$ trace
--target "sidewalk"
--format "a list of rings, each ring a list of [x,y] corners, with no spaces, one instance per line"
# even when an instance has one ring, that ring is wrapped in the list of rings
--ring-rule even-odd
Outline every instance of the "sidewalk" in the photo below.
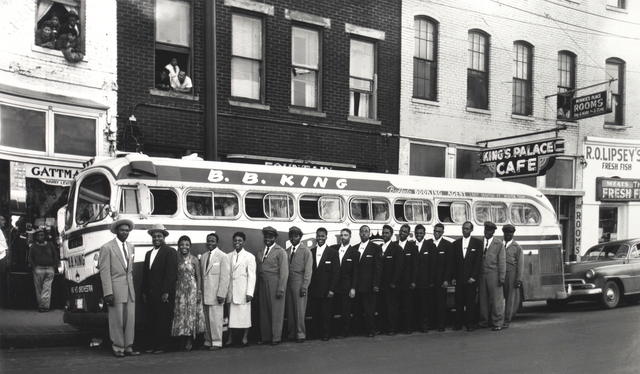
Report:
[[[63,322],[64,310],[54,309],[47,313],[41,313],[36,310],[24,310],[0,308],[0,348],[4,349],[15,348],[27,348],[61,346],[80,346],[84,345],[88,347],[92,339],[101,337],[108,332],[103,328],[78,328]]]

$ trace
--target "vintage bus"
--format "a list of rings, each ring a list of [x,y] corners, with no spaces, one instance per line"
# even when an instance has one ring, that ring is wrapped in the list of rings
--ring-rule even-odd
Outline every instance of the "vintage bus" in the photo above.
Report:
[[[154,223],[162,223],[168,230],[167,244],[177,247],[177,238],[186,234],[193,240],[192,254],[204,253],[206,234],[216,232],[220,238],[219,247],[228,253],[232,248],[232,233],[242,231],[247,235],[246,249],[256,254],[263,246],[261,228],[270,224],[279,231],[278,243],[285,248],[289,226],[299,226],[304,233],[303,239],[309,247],[314,244],[316,228],[325,227],[329,233],[328,244],[337,244],[341,228],[352,229],[352,244],[359,243],[358,228],[367,224],[374,235],[380,233],[384,224],[392,225],[396,236],[402,224],[409,224],[413,230],[418,223],[426,226],[428,239],[436,222],[445,225],[445,239],[452,241],[461,237],[461,224],[469,219],[477,226],[472,235],[482,237],[484,221],[491,220],[500,226],[510,223],[517,227],[515,239],[523,246],[525,257],[523,300],[565,299],[560,229],[553,207],[542,193],[528,186],[494,179],[481,181],[257,165],[177,159],[153,158],[139,154],[129,154],[114,158],[96,158],[73,180],[64,214],[62,260],[68,287],[66,322],[75,323],[94,319],[89,317],[103,309],[101,285],[98,268],[99,248],[114,237],[108,228],[116,218],[128,218],[136,224],[129,237],[136,247],[134,271],[136,290],[140,292],[142,263],[152,244],[147,231]]]

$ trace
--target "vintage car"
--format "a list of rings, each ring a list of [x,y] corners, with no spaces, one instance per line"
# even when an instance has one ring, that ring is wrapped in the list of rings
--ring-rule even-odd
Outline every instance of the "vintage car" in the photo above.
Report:
[[[622,297],[629,304],[637,304],[640,300],[640,238],[602,243],[592,247],[581,257],[581,261],[569,263],[565,268],[565,286],[568,297],[563,303],[575,300],[594,299],[599,300],[604,307],[610,309],[616,307]]]

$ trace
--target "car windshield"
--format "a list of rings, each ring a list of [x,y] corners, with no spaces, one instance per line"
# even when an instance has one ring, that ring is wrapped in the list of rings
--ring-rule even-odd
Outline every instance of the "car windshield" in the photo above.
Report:
[[[582,261],[600,261],[624,258],[626,258],[629,250],[628,244],[608,244],[606,245],[600,245],[592,248],[588,250],[582,258]]]

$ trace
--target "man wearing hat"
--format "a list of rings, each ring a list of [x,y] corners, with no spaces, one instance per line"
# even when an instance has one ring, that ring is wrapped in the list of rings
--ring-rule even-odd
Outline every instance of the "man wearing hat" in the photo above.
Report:
[[[520,298],[518,298],[522,283],[524,268],[524,262],[523,251],[521,247],[513,238],[516,228],[510,224],[506,224],[502,229],[504,235],[506,268],[506,272],[504,288],[505,308],[505,315],[503,328],[508,328],[512,317],[518,309]]]
[[[308,298],[308,289],[311,279],[313,262],[310,251],[304,243],[301,243],[303,233],[298,227],[294,226],[289,229],[289,238],[291,245],[285,250],[289,259],[289,275],[287,283],[286,308],[288,323],[288,338],[292,340],[294,339],[301,344],[306,339],[305,316]]]
[[[73,10],[66,14],[67,20],[67,22],[63,24],[61,28],[60,29],[60,35],[68,34],[70,30],[74,30],[75,31],[77,36],[80,37],[79,18],[78,14],[74,11]]]
[[[38,304],[39,312],[48,312],[50,307],[52,283],[54,278],[55,270],[59,265],[59,256],[57,251],[51,242],[45,242],[45,233],[43,229],[39,228],[33,232],[34,242],[29,249],[28,258],[28,262],[33,272],[34,283]]]
[[[257,270],[258,276],[261,339],[257,344],[263,344],[270,341],[272,346],[280,343],[283,326],[283,322],[285,309],[285,292],[289,271],[288,256],[284,249],[274,242],[278,235],[276,228],[269,226],[262,229],[265,248],[259,252],[257,256],[258,262]]]
[[[493,324],[493,331],[500,331],[504,323],[504,304],[503,285],[505,281],[505,275],[506,267],[504,243],[500,239],[493,236],[497,228],[493,222],[487,221],[484,224],[483,257],[483,265],[481,268],[479,286],[479,296],[480,312],[478,328],[487,328],[490,316]]]
[[[175,249],[165,244],[165,239],[169,234],[162,224],[154,224],[148,232],[152,239],[153,249],[146,252],[143,270],[142,291],[144,300],[148,307],[147,334],[147,353],[164,353],[169,345],[174,307],[175,291],[175,286],[177,278],[177,253]]]
[[[107,242],[100,248],[99,257],[99,269],[105,303],[108,307],[109,315],[109,331],[114,357],[121,358],[127,355],[139,355],[138,351],[133,350],[132,346],[134,341],[135,323],[135,293],[133,277],[133,266],[135,255],[135,248],[133,244],[127,241],[130,232],[134,227],[133,221],[125,219],[115,220],[109,230],[117,236],[113,239]]]

